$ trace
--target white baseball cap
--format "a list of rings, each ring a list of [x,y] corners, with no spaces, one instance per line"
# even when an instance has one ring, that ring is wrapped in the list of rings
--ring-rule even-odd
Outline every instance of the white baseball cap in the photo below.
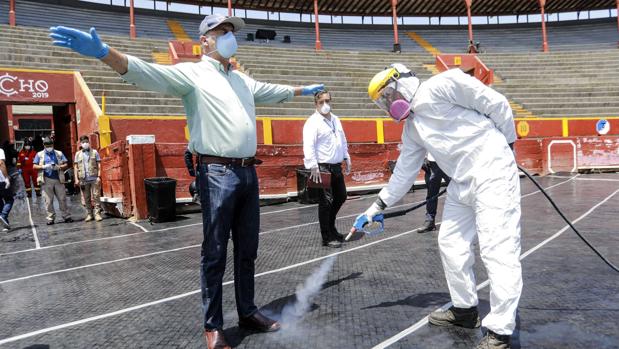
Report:
[[[233,27],[233,32],[237,32],[245,26],[245,22],[239,17],[234,17],[226,16],[219,14],[213,14],[205,17],[201,23],[199,27],[199,35],[203,35],[207,32],[224,23],[230,23]]]

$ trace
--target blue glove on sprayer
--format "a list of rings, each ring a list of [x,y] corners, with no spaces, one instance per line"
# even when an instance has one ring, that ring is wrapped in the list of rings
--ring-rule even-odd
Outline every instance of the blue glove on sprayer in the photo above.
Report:
[[[324,90],[324,84],[313,84],[315,85],[310,85],[303,87],[302,91],[302,95],[306,96],[307,95],[312,95],[319,91]]]
[[[384,232],[384,218],[383,214],[379,214],[375,216],[369,221],[367,214],[360,214],[356,219],[353,225],[353,227],[356,231],[360,231],[364,232],[367,236],[374,236]]]
[[[56,26],[58,27],[50,27],[50,37],[54,40],[52,45],[69,48],[83,55],[93,57],[99,59],[103,58],[109,54],[109,46],[101,41],[93,26],[90,30],[90,34],[70,27]]]
[[[377,235],[384,232],[384,217],[382,213],[385,206],[381,199],[374,203],[365,212],[357,217],[350,232],[345,239],[347,241],[351,238],[353,234],[360,231],[364,233],[369,236]]]

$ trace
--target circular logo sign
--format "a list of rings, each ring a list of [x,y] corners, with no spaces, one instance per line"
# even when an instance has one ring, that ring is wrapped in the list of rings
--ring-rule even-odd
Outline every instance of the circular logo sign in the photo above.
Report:
[[[520,137],[525,137],[529,134],[530,130],[530,128],[529,124],[525,121],[519,121],[517,125],[517,132]]]
[[[600,119],[596,124],[596,130],[599,135],[606,135],[610,130],[610,122],[607,121],[609,120],[604,119]]]

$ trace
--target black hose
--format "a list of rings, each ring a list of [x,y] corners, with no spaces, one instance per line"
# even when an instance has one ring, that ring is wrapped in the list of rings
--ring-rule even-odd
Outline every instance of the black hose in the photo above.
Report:
[[[518,169],[524,173],[535,185],[543,194],[548,200],[557,212],[569,226],[584,243],[594,252],[611,268],[615,271],[619,273],[619,268],[612,263],[605,257],[581,234],[565,216],[552,199],[541,186],[526,170],[519,166],[518,165]]]
[[[395,211],[382,214],[385,219],[404,215],[408,213],[426,205],[429,201],[436,200],[442,195],[446,192],[447,189],[443,189],[437,194],[431,197],[423,202],[412,207],[404,210]]]

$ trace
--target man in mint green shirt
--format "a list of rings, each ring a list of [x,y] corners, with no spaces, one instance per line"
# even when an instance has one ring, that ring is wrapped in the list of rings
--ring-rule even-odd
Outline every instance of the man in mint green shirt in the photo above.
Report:
[[[324,88],[321,84],[297,87],[259,82],[244,74],[233,69],[228,59],[236,52],[237,44],[233,33],[241,29],[245,23],[239,18],[215,14],[206,17],[200,25],[199,33],[204,55],[200,62],[166,66],[148,63],[111,48],[100,40],[94,28],[88,33],[65,27],[52,27],[50,36],[54,45],[70,48],[81,54],[99,59],[121,75],[125,80],[145,89],[176,96],[182,99],[186,113],[190,137],[189,150],[199,155],[199,176],[203,221],[204,240],[202,246],[201,275],[205,336],[209,348],[230,348],[223,335],[222,284],[226,262],[227,245],[231,231],[234,248],[234,280],[239,325],[264,332],[277,331],[280,327],[279,323],[261,314],[254,303],[254,267],[257,254],[259,230],[259,195],[257,175],[254,167],[259,161],[254,158],[257,146],[255,104],[286,102],[299,95],[310,95]]]

